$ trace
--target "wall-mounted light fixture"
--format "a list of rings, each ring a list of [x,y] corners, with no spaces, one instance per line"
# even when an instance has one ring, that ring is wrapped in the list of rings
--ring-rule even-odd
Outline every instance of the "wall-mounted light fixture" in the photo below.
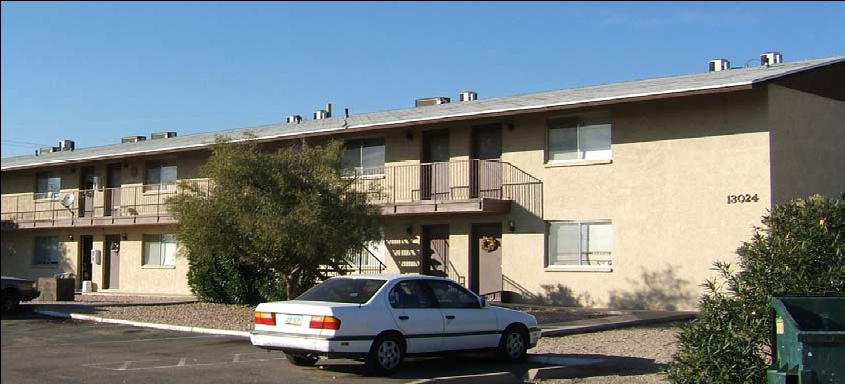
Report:
[[[408,236],[412,235],[413,231],[413,226],[410,224],[409,223],[406,227],[406,232]]]
[[[74,235],[72,234],[68,234],[67,236],[68,240],[74,240]]]
[[[505,123],[506,128],[510,131],[513,131],[515,128],[515,124],[513,121],[509,121]]]
[[[128,238],[128,234],[126,233],[122,233],[121,235],[121,239],[123,240],[127,240]]]
[[[515,232],[515,224],[514,220],[510,219],[507,221],[507,225],[508,229],[511,233]]]
[[[414,138],[414,134],[413,130],[409,129],[408,129],[406,130],[405,131],[405,135],[407,140],[412,141]]]
[[[129,167],[129,165],[127,161],[123,161],[122,166],[125,169]]]

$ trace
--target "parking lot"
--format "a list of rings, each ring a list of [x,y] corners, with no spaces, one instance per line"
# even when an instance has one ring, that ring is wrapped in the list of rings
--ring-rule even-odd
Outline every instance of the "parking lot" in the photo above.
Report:
[[[31,313],[3,314],[2,321],[2,373],[0,378],[3,382],[26,383],[60,382],[71,383],[171,383],[313,383],[334,382],[401,383],[446,376],[464,376],[506,371],[522,377],[527,370],[537,366],[527,364],[503,365],[486,356],[463,356],[459,358],[425,358],[409,359],[398,373],[386,378],[369,376],[362,363],[350,360],[330,360],[321,366],[304,368],[290,365],[281,352],[269,352],[253,347],[248,339],[229,336],[204,335],[44,317]]]

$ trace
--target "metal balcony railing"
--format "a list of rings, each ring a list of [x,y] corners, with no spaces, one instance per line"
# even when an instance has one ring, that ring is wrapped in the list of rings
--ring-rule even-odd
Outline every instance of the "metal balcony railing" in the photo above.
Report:
[[[513,201],[538,216],[542,216],[542,182],[536,178],[509,163],[496,160],[458,160],[460,161],[441,162],[366,168],[357,170],[352,188],[357,191],[366,193],[373,204],[387,204],[429,202],[440,203],[452,201],[463,201],[482,198]]]
[[[71,190],[59,192],[3,195],[1,199],[2,211],[0,215],[4,226],[21,227],[40,227],[121,224],[129,224],[137,222],[159,222],[172,220],[172,214],[167,210],[166,201],[168,197],[192,192],[183,187],[183,183],[190,183],[202,190],[208,191],[210,181],[206,179],[180,181],[180,184],[164,184],[142,185],[114,188],[102,188],[83,190]]]

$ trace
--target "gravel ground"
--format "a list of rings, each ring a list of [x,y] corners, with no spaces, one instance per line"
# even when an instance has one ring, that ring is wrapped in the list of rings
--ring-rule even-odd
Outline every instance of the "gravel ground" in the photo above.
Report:
[[[583,383],[588,384],[667,383],[663,371],[676,350],[677,323],[651,326],[637,327],[557,337],[543,337],[537,346],[528,352],[534,354],[549,354],[569,356],[586,355],[601,355],[623,358],[615,369],[608,369],[607,375],[568,379],[543,380],[542,383],[557,384]],[[142,297],[86,294],[76,296],[75,302],[41,302],[23,303],[21,306],[94,315],[103,317],[136,321],[239,331],[250,331],[252,327],[254,306],[231,305],[195,302],[192,297]],[[616,315],[625,312],[552,307],[520,306],[516,308],[536,316],[541,324],[545,324]]]

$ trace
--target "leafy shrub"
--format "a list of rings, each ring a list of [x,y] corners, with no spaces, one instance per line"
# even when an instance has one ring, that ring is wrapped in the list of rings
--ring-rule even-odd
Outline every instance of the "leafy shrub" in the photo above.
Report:
[[[738,252],[740,270],[735,272],[730,264],[716,262],[717,278],[705,283],[706,292],[700,301],[701,312],[698,318],[682,327],[679,337],[679,350],[669,368],[669,379],[675,383],[765,383],[765,371],[771,362],[771,332],[774,326],[770,308],[771,297],[776,293],[797,295],[830,293],[843,294],[845,290],[845,255],[843,251],[842,231],[845,226],[845,207],[841,199],[829,199],[818,195],[805,199],[797,199],[777,207],[762,220],[764,228],[758,228],[751,241],[743,243]]]

